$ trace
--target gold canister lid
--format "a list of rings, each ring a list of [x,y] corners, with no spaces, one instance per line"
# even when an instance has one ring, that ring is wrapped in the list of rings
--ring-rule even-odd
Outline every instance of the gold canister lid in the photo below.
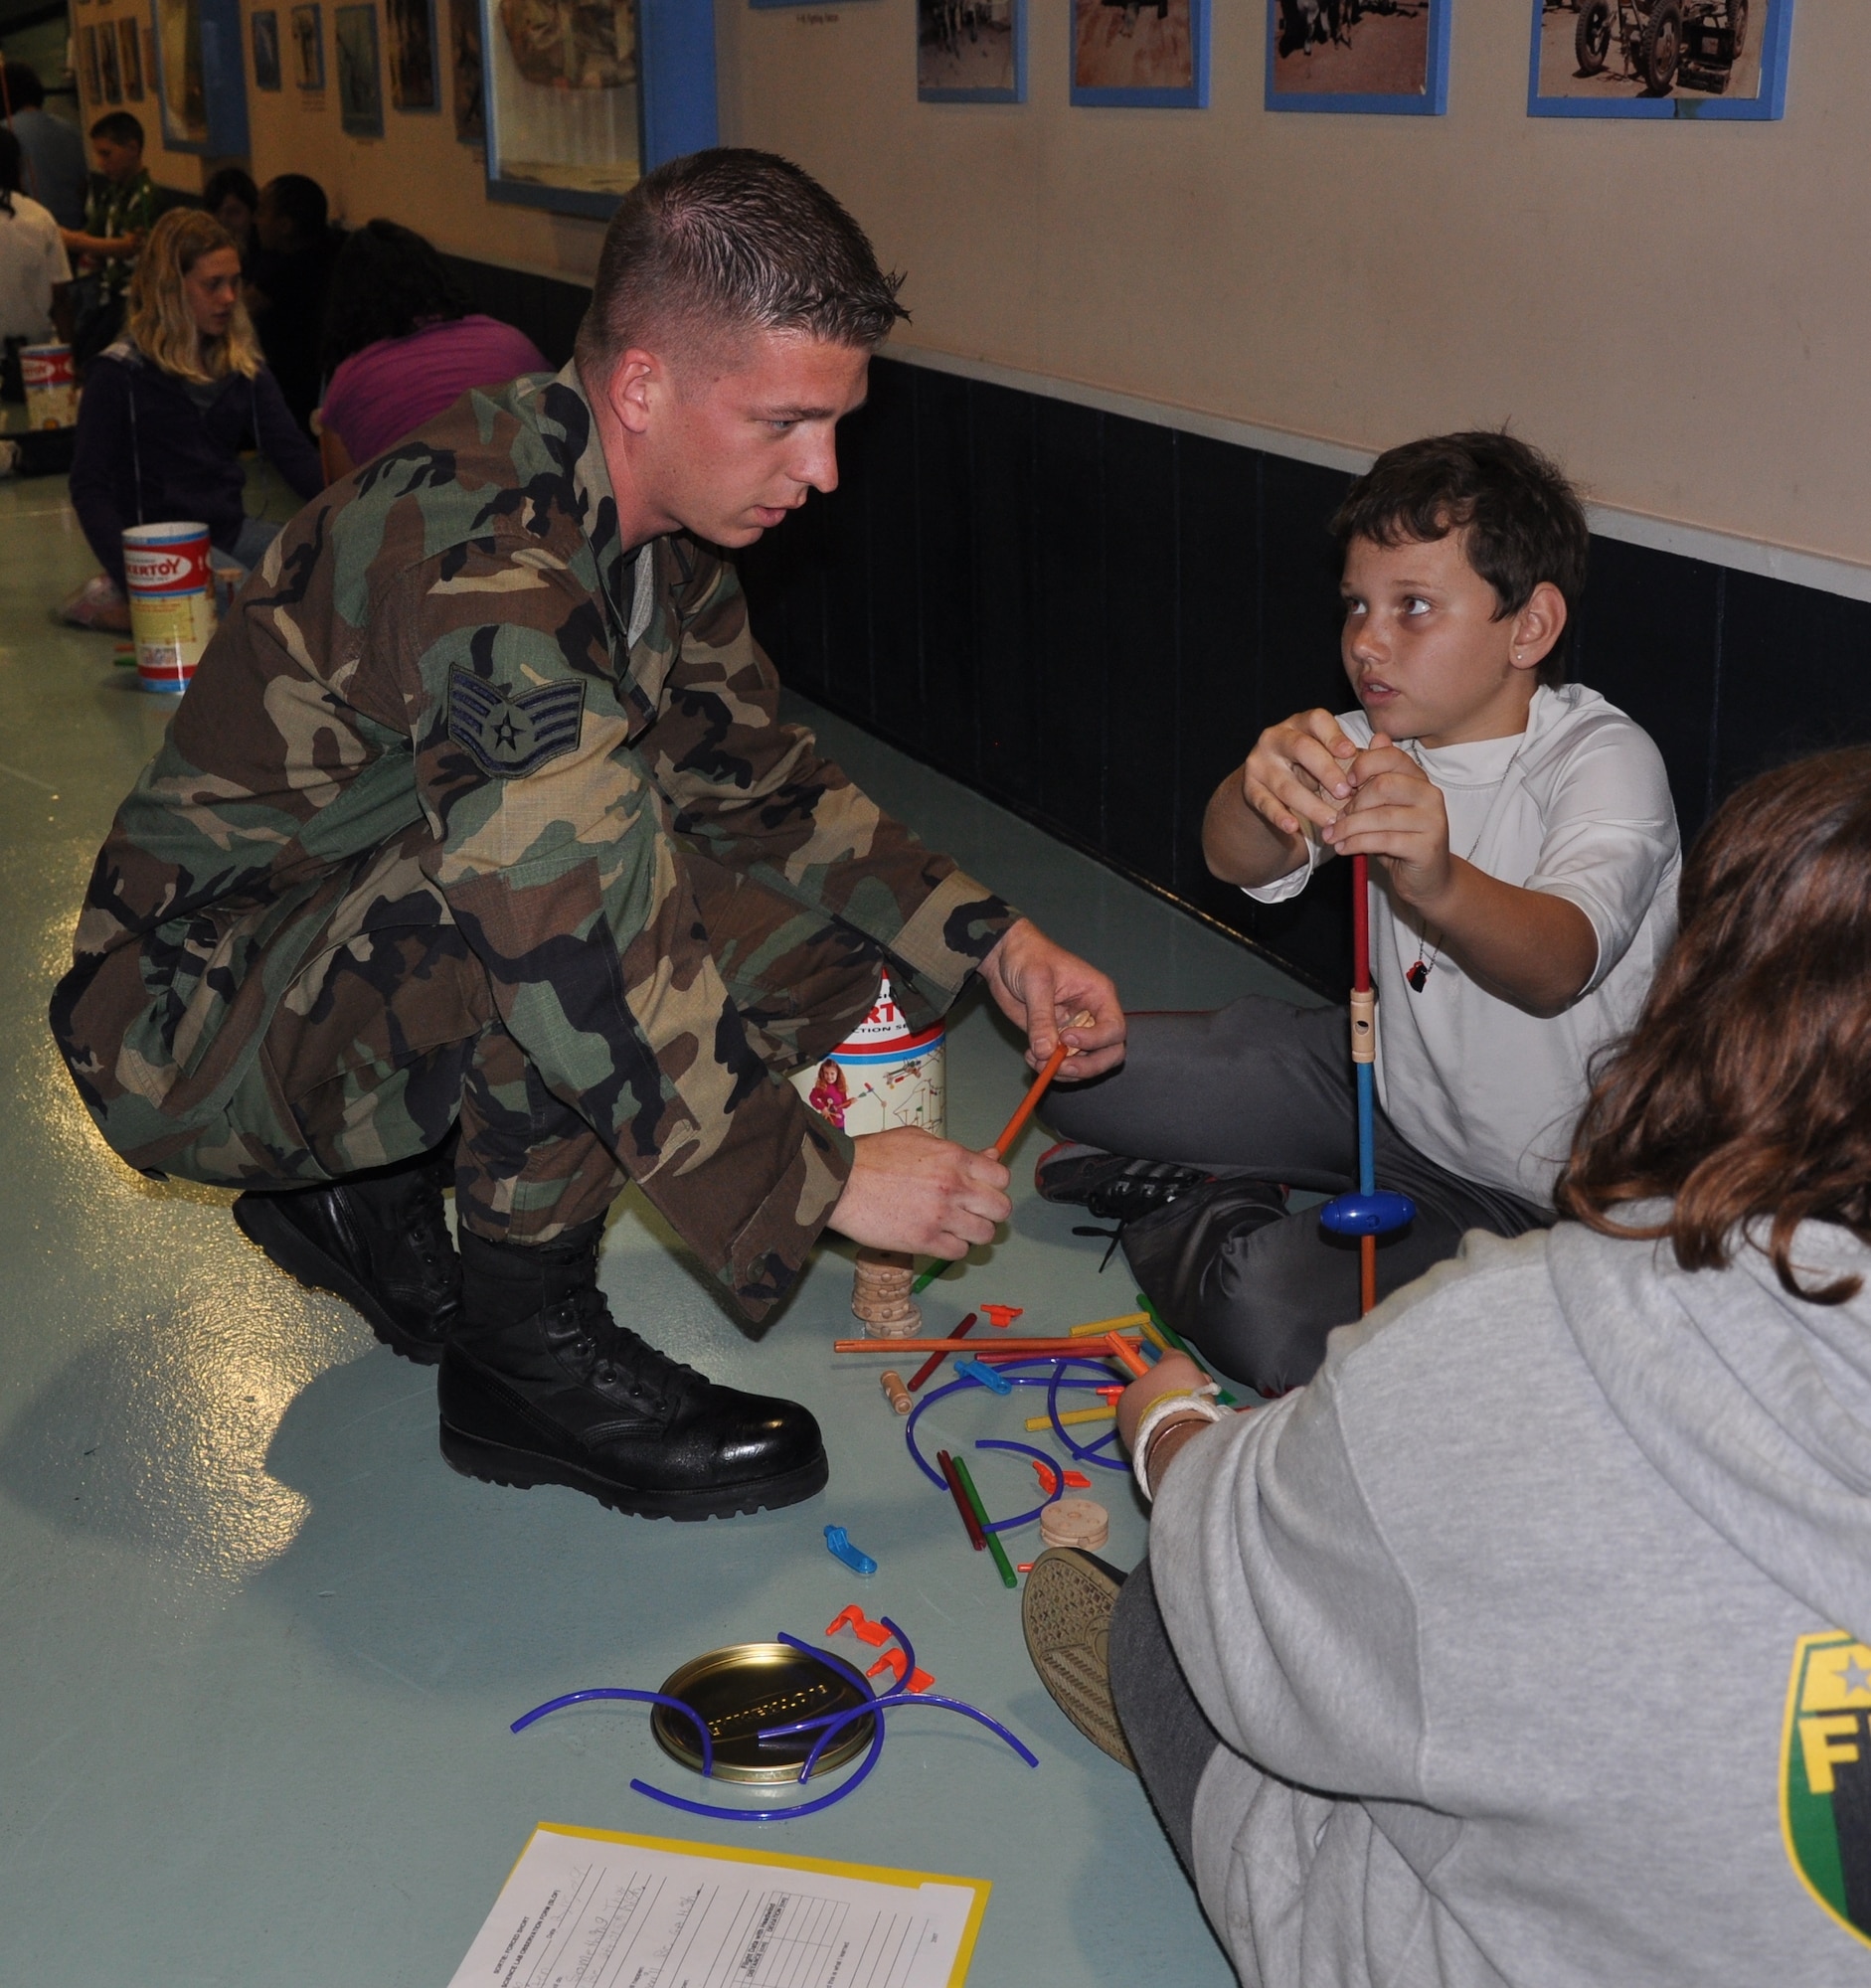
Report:
[[[763,1740],[755,1737],[764,1729],[851,1709],[870,1701],[846,1673],[822,1658],[780,1642],[743,1643],[709,1651],[678,1668],[659,1689],[689,1706],[707,1726],[714,1750],[714,1776],[720,1779],[753,1784],[793,1783],[823,1729]],[[656,1706],[650,1719],[653,1738],[667,1755],[699,1774],[704,1766],[696,1727],[668,1706]],[[876,1718],[856,1719],[839,1731],[818,1760],[815,1775],[844,1764],[870,1744]]]

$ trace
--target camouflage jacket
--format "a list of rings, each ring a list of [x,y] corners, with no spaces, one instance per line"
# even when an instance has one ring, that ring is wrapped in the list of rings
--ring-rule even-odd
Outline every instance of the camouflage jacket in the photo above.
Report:
[[[70,1070],[110,1145],[155,1170],[226,1110],[334,898],[368,853],[425,819],[432,838],[423,864],[490,978],[499,1015],[553,1089],[595,1127],[635,1181],[750,1314],[760,1315],[789,1287],[843,1187],[851,1151],[755,1053],[697,923],[680,865],[684,842],[798,904],[813,928],[835,916],[886,948],[907,994],[939,1013],[1017,913],[885,814],[776,713],[777,678],[753,640],[736,572],[717,552],[681,535],[654,540],[639,561],[626,551],[589,404],[572,369],[464,401],[305,508],[277,540],[213,640],[159,752],[123,805],[97,862],[53,1020]]]

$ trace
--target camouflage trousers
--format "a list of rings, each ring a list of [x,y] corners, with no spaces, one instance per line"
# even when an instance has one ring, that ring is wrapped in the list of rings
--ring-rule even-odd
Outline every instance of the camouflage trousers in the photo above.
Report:
[[[361,861],[271,1015],[251,1076],[236,1088],[219,1123],[160,1161],[164,1174],[255,1189],[296,1186],[396,1163],[441,1147],[458,1124],[455,1158],[458,1218],[488,1240],[543,1242],[606,1210],[628,1177],[589,1123],[552,1092],[497,1013],[487,976],[420,863],[429,836],[420,824]],[[776,1077],[820,1058],[853,1031],[874,1002],[885,957],[874,941],[683,847],[710,948],[754,1046]]]

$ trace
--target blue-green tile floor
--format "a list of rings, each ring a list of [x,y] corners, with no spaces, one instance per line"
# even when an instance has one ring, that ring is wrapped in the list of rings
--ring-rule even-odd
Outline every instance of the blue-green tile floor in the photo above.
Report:
[[[1011,1595],[911,1465],[869,1360],[839,1361],[828,1342],[851,1329],[849,1254],[826,1247],[794,1300],[757,1343],[740,1329],[638,1198],[620,1202],[605,1243],[602,1278],[618,1316],[719,1379],[807,1401],[824,1423],[833,1469],[828,1493],[785,1512],[683,1527],[620,1518],[566,1490],[500,1490],[452,1475],[436,1454],[432,1375],[395,1359],[344,1304],[287,1281],[237,1235],[222,1192],[142,1182],[102,1148],[55,1059],[43,1018],[87,871],[115,803],[159,739],[168,709],[113,663],[110,639],[56,627],[51,604],[90,569],[60,480],[0,485],[0,1008],[5,1028],[0,1309],[0,1979],[19,1988],[439,1987],[448,1980],[536,1819],[989,1877],[995,1885],[970,1979],[980,1988],[1226,1982],[1230,1976],[1133,1778],[1078,1738],[1030,1672]],[[819,1632],[850,1600],[903,1621],[939,1688],[990,1709],[1038,1751],[1034,1772],[979,1729],[937,1712],[900,1714],[878,1771],[848,1804],[793,1825],[740,1826],[682,1819],[629,1791],[631,1775],[706,1794],[655,1750],[639,1710],[593,1706],[512,1738],[507,1722],[546,1696],[600,1682],[654,1686],[683,1659],[723,1642]],[[829,718],[827,744],[873,793],[1113,974],[1130,1005],[1201,1006],[1287,983],[1240,949],[964,790]],[[1004,1239],[925,1296],[932,1330],[985,1299],[1025,1306],[1021,1327],[1054,1328],[1129,1308],[1130,1286],[1029,1184],[1037,1130],[1019,1154],[1016,1214]],[[971,999],[949,1038],[950,1132],[984,1144],[1020,1094],[1025,1072],[1008,1031]],[[1031,1396],[929,1415],[949,1438],[1014,1434]],[[1101,1475],[1117,1562],[1140,1557],[1146,1522],[1126,1479]],[[977,1476],[991,1509],[1035,1502],[1028,1466],[983,1454]],[[862,1582],[826,1554],[824,1524],[839,1522],[882,1566]]]

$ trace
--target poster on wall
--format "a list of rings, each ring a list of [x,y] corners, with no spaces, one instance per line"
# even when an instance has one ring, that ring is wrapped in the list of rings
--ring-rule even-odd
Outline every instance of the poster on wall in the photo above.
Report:
[[[257,10],[251,15],[251,29],[255,86],[264,91],[279,91],[282,87],[278,19],[277,10]]]
[[[456,140],[474,146],[484,146],[486,137],[480,8],[480,0],[448,0],[449,11],[453,116]]]
[[[134,19],[124,18],[116,23],[118,58],[124,96],[131,101],[142,101],[145,93],[138,25]]]
[[[322,91],[325,87],[325,75],[321,7],[316,0],[308,0],[291,8],[291,21],[294,83],[303,91]]]
[[[603,214],[641,177],[642,159],[636,0],[484,0],[482,35],[487,90],[489,187],[495,195],[568,211]]]
[[[1793,0],[1533,0],[1528,114],[1552,116],[1773,120],[1784,115]]]
[[[1266,108],[1315,112],[1441,115],[1446,113],[1451,0],[1267,0]]]
[[[367,0],[363,3],[334,7],[334,47],[342,130],[353,136],[382,137],[384,130],[383,97],[376,7]]]
[[[918,99],[931,102],[1024,102],[1026,98],[1026,0],[916,0]]]
[[[385,20],[392,105],[402,111],[437,111],[440,102],[432,0],[385,0]]]
[[[155,38],[157,57],[156,84],[164,144],[171,150],[206,151],[209,134],[199,0],[154,0]]]
[[[1072,41],[1070,101],[1076,105],[1128,105],[1146,107],[1207,107],[1209,88],[1209,0],[1072,0],[1070,18]]]
[[[118,46],[113,24],[106,22],[98,28],[98,54],[102,100],[111,105],[120,105],[123,99],[118,58]]]

